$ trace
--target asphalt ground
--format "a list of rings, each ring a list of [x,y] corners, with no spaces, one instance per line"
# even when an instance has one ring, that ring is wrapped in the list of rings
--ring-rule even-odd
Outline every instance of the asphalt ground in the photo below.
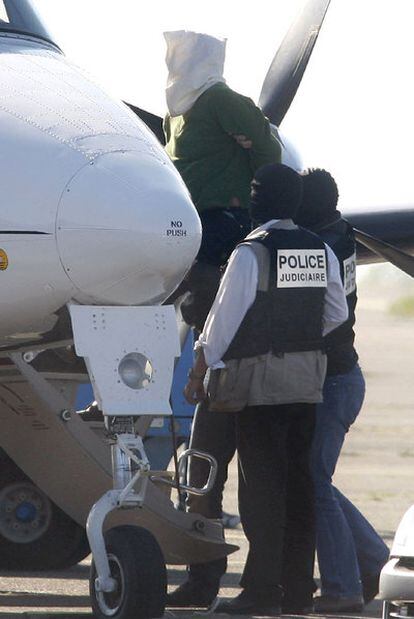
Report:
[[[390,545],[395,531],[403,512],[414,502],[414,478],[413,474],[414,452],[414,417],[413,413],[414,391],[413,382],[414,316],[401,316],[390,313],[390,307],[395,298],[410,295],[414,298],[414,280],[404,279],[387,270],[383,277],[380,270],[366,281],[360,281],[357,339],[357,346],[367,385],[367,394],[363,409],[347,438],[335,477],[335,483],[364,513]],[[67,571],[38,573],[0,573],[0,617],[70,618],[92,617],[88,592],[88,583],[90,558]],[[241,527],[227,532],[228,541],[240,545],[240,550],[230,557],[228,572],[223,580],[220,596],[228,599],[238,593],[238,579],[243,567],[247,546]],[[225,509],[232,513],[237,511],[236,468],[233,462],[226,488]],[[381,600],[375,600],[364,609],[362,617],[381,617]],[[184,579],[184,568],[169,569],[169,584],[171,590]],[[167,612],[165,616],[178,619],[200,615],[194,611],[182,612]]]

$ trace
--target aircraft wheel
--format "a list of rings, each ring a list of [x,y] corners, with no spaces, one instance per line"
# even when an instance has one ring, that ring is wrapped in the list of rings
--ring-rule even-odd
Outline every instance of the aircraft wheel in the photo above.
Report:
[[[60,509],[8,458],[2,457],[0,464],[0,569],[20,571],[27,570],[44,570],[61,569],[74,565],[87,556],[90,552],[85,530]]]
[[[90,594],[94,616],[100,619],[106,619],[110,616],[114,619],[144,619],[162,617],[165,609],[167,584],[166,569],[163,554],[154,536],[147,530],[140,527],[122,525],[111,529],[105,533],[105,542],[112,577],[116,580],[117,585],[115,591],[110,593],[96,591],[95,580],[97,576],[94,562],[92,562],[90,580]]]

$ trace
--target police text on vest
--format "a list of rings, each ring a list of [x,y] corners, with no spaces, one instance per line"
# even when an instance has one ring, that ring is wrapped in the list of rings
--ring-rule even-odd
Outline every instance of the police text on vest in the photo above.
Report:
[[[326,287],[327,281],[326,255],[324,249],[279,249],[277,252],[277,287]]]
[[[353,253],[350,257],[343,261],[344,277],[344,282],[345,294],[348,295],[356,290],[356,253]]]

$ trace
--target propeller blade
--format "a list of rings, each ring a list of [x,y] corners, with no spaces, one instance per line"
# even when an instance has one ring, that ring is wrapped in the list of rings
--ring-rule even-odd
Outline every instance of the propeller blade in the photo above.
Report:
[[[151,129],[162,145],[165,145],[165,138],[163,130],[163,122],[162,118],[158,116],[140,108],[129,103],[124,101],[125,104]]]
[[[272,123],[279,126],[290,106],[297,91],[311,55],[327,10],[331,0],[309,0],[285,36],[271,64],[263,84],[259,99],[259,106]]]
[[[367,234],[357,229],[354,229],[356,240],[363,245],[381,257],[412,277],[414,277],[414,257],[387,243],[377,238]]]

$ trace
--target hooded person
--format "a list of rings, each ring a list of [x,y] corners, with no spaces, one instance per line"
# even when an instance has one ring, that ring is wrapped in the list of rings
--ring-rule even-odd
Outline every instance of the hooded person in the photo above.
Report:
[[[164,122],[166,150],[185,182],[202,222],[202,240],[196,263],[174,298],[185,291],[191,291],[180,307],[184,320],[196,329],[201,330],[217,290],[220,278],[220,267],[226,263],[233,248],[251,229],[248,208],[251,179],[256,169],[265,164],[281,161],[281,149],[279,141],[272,134],[268,120],[252,100],[227,87],[223,74],[227,40],[192,31],[180,30],[163,33],[167,46],[166,61],[168,72],[166,91],[167,113]]]
[[[315,235],[293,223],[302,198],[302,177],[292,169],[280,164],[271,164],[258,169],[252,182],[250,217],[259,225],[232,253],[214,302],[196,346],[196,359],[184,391],[189,402],[202,401],[207,394],[211,420],[227,411],[234,413],[239,463],[239,508],[244,531],[249,542],[249,552],[241,580],[242,593],[232,600],[220,603],[215,611],[231,614],[257,614],[273,616],[281,613],[302,613],[311,610],[313,590],[314,526],[314,501],[308,461],[312,441],[316,404],[321,402],[327,361],[323,350],[323,336],[345,320],[348,312],[337,260],[331,250]],[[209,367],[210,374],[206,390],[203,379]]]
[[[324,385],[324,399],[316,408],[316,424],[311,459],[311,467],[315,488],[316,528],[316,543],[321,581],[321,595],[315,599],[315,610],[320,613],[358,612],[378,593],[379,577],[383,565],[387,562],[389,553],[386,545],[363,515],[332,484],[332,479],[346,434],[359,413],[364,399],[365,383],[354,345],[355,310],[357,302],[356,277],[356,253],[354,231],[337,208],[338,190],[335,180],[326,169],[310,169],[303,173],[303,199],[295,220],[300,225],[310,229],[331,247],[338,259],[349,311],[348,319],[325,337],[325,347],[327,355],[327,375]]]
[[[235,92],[228,87],[223,76],[226,40],[197,32],[182,30],[163,33],[167,46],[166,61],[168,72],[166,95],[168,111],[164,121],[164,129],[166,140],[166,151],[182,176],[201,218],[203,226],[203,238],[198,259],[211,264],[220,265],[225,263],[236,243],[243,238],[251,228],[247,210],[249,202],[250,183],[254,173],[260,166],[280,161],[281,153],[280,143],[271,134],[269,123],[259,108],[249,98]]]

